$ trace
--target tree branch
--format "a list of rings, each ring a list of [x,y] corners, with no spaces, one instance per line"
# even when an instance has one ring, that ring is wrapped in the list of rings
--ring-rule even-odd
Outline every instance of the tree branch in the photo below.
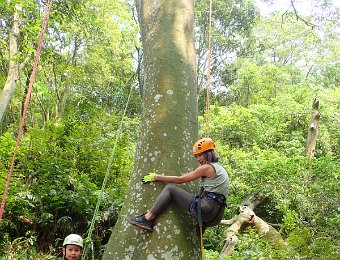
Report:
[[[298,13],[296,8],[294,4],[294,0],[291,0],[290,2],[293,9],[296,17],[298,19],[296,20],[301,20],[303,22],[308,26],[310,26],[313,30],[315,27],[319,27],[317,25],[305,20],[305,19],[301,17]]]

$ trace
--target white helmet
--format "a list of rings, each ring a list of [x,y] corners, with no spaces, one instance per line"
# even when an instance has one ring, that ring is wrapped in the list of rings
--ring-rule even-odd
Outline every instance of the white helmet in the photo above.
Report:
[[[73,245],[77,245],[81,247],[82,249],[83,247],[83,241],[82,237],[76,234],[71,234],[69,235],[65,238],[63,244],[63,248],[66,245],[72,244]]]

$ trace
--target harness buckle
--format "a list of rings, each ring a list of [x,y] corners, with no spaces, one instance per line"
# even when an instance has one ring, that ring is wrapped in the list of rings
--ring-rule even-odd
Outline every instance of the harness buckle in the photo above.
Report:
[[[219,194],[211,192],[207,192],[206,190],[205,195],[206,195],[208,199],[217,201],[218,202],[224,205],[225,205],[226,199],[224,195],[223,194]]]

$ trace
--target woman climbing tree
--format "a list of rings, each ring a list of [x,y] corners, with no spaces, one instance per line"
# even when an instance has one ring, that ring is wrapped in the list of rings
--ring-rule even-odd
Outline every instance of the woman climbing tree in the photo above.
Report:
[[[199,195],[195,196],[173,185],[166,185],[158,197],[150,210],[145,214],[129,219],[128,222],[132,225],[139,227],[148,231],[152,231],[156,217],[172,202],[178,204],[179,206],[198,218],[199,223],[205,227],[216,226],[222,219],[229,189],[229,179],[226,170],[218,163],[218,158],[215,153],[215,145],[212,139],[208,138],[204,138],[197,141],[194,145],[192,153],[195,157],[200,166],[193,171],[180,176],[166,176],[150,173],[142,178],[143,183],[156,182],[154,181],[180,184],[196,180],[201,178],[203,186]]]

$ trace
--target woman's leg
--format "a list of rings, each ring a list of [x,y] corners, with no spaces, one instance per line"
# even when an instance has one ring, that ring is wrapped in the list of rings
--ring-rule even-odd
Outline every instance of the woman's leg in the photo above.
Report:
[[[160,194],[154,203],[148,214],[147,213],[146,218],[151,220],[152,219],[160,214],[170,203],[174,203],[178,205],[182,208],[188,211],[193,195],[173,185],[172,185],[167,184]]]
[[[159,215],[170,203],[174,203],[178,205],[183,209],[188,210],[193,196],[189,193],[175,186],[171,185],[167,185],[162,191],[154,203],[150,211],[144,215],[139,216],[129,219],[128,222],[133,225],[137,226],[141,228],[149,231],[153,231],[154,222],[153,219]]]

